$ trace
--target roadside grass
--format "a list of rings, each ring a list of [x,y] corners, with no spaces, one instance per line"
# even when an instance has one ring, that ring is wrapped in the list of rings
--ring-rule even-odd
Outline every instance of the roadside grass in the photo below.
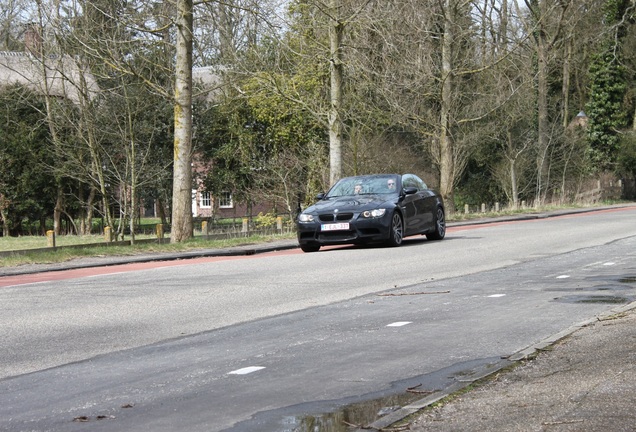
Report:
[[[48,247],[48,241],[46,236],[21,236],[17,237],[0,237],[0,251],[8,251],[44,248]],[[100,235],[61,235],[55,237],[55,242],[56,246],[71,246],[87,244],[96,244],[105,242],[104,236]],[[136,240],[155,238],[157,236],[151,235],[135,235]]]

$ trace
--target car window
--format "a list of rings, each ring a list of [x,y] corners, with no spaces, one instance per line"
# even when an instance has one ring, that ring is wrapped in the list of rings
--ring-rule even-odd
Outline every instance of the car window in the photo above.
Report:
[[[426,184],[418,177],[416,175],[410,174],[406,174],[402,176],[402,179],[403,187],[414,187],[419,191],[427,190],[428,188]]]
[[[397,192],[397,179],[393,176],[381,176],[373,179],[371,183],[371,193],[378,194],[388,194]]]
[[[414,176],[410,174],[404,174],[402,178],[402,184],[404,188],[409,187],[413,187],[419,190],[420,190],[420,186]]]
[[[428,189],[428,188],[425,182],[420,178],[415,175],[413,175],[413,177],[419,185],[419,189],[421,190],[425,190]]]
[[[352,182],[345,180],[341,180],[334,185],[327,195],[329,197],[333,197],[351,195],[353,191],[354,186]]]
[[[387,175],[385,176],[352,177],[342,179],[334,185],[327,195],[328,198],[343,196],[357,195],[374,194],[387,194],[396,193],[397,185],[397,176]]]

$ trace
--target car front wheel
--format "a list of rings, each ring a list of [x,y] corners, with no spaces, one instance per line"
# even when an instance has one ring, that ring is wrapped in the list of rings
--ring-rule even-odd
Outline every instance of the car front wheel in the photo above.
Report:
[[[436,218],[435,229],[432,233],[426,234],[428,240],[442,240],[445,236],[446,228],[446,224],[444,211],[442,207],[438,207],[437,209]]]
[[[387,244],[390,246],[399,246],[402,244],[403,236],[403,222],[401,217],[399,213],[395,212],[392,216],[389,239],[388,238]]]

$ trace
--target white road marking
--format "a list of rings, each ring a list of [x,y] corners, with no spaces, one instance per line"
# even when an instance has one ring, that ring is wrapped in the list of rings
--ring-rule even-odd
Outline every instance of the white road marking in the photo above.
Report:
[[[602,265],[607,266],[612,266],[616,264],[613,262],[607,262]]]
[[[404,321],[400,322],[395,322],[387,325],[387,327],[399,327],[407,325],[413,323],[411,322]]]
[[[497,298],[506,296],[506,294],[492,294],[494,295],[490,295],[487,297],[492,298]]]
[[[228,374],[240,375],[244,375],[252,373],[266,368],[264,367],[256,366],[253,366],[249,367],[243,368],[229,372]]]
[[[561,275],[556,277],[558,279],[565,279],[571,277],[568,275]]]

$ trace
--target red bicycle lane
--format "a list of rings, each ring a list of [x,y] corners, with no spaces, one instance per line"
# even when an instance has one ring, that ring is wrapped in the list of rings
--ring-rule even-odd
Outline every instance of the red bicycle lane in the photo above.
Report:
[[[79,268],[74,269],[50,271],[17,275],[0,276],[0,288],[47,282],[57,281],[95,276],[147,270],[149,269],[171,267],[235,260],[243,260],[274,255],[294,254],[303,253],[298,250],[283,250],[279,251],[266,252],[255,255],[225,256],[192,258],[163,261],[160,260],[143,262]]]

